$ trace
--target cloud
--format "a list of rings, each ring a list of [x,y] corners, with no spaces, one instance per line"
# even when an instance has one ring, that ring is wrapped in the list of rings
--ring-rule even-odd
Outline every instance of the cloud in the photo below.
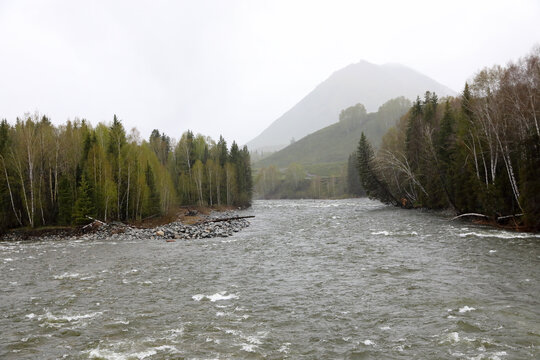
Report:
[[[500,2],[488,1],[457,1],[450,3],[387,1],[367,2],[349,1],[271,1],[153,1],[84,2],[80,1],[3,1],[0,6],[0,80],[0,116],[12,121],[25,112],[37,110],[50,116],[57,124],[75,116],[88,118],[92,123],[111,120],[114,113],[118,114],[128,128],[136,126],[146,138],[155,127],[178,139],[187,128],[218,138],[221,133],[230,141],[247,142],[286,111],[335,70],[363,59],[377,63],[397,62],[411,67],[459,91],[466,79],[482,66],[505,62],[525,54],[540,36],[537,20],[540,16],[540,5],[534,1]]]

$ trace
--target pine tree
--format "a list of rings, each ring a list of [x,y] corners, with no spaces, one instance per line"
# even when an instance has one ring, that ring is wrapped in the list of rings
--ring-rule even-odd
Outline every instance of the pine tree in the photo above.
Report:
[[[529,139],[524,143],[523,148],[524,157],[520,173],[521,181],[521,201],[522,201],[525,214],[524,219],[525,225],[536,231],[540,231],[540,139],[535,133],[529,137]]]
[[[246,145],[241,151],[242,164],[243,166],[242,173],[243,178],[244,176],[244,187],[242,195],[243,202],[242,206],[251,206],[251,202],[253,191],[253,177],[251,167],[251,159],[249,151]]]
[[[111,164],[113,168],[114,180],[116,184],[117,200],[116,208],[117,212],[117,217],[119,220],[122,214],[123,214],[121,201],[123,197],[122,174],[122,167],[123,163],[122,154],[122,149],[126,143],[126,137],[124,128],[120,120],[114,115],[112,124],[109,133],[110,137],[109,141],[108,152],[111,157]]]
[[[445,193],[448,201],[453,208],[457,210],[454,194],[452,190],[452,185],[454,181],[455,174],[451,173],[452,162],[454,158],[456,136],[455,135],[455,120],[454,115],[448,100],[445,102],[445,110],[435,142],[437,162],[436,160],[437,171],[439,179]],[[448,205],[441,199],[439,199],[438,204],[441,208]]]
[[[73,193],[68,180],[66,177],[62,177],[59,182],[58,197],[58,210],[57,223],[61,225],[70,225],[72,221],[73,217]]]
[[[359,176],[363,187],[370,198],[378,199],[383,202],[389,203],[400,204],[394,197],[389,190],[387,184],[380,180],[376,170],[374,162],[375,160],[374,152],[371,145],[365,136],[366,135],[362,132],[357,152]]]
[[[217,144],[219,162],[220,166],[224,167],[226,162],[227,162],[228,157],[228,153],[227,144],[224,138],[220,135],[220,138]]]
[[[155,184],[153,172],[149,164],[147,162],[145,173],[146,184],[147,184],[149,191],[149,195],[147,198],[147,202],[145,208],[144,216],[150,216],[158,214],[161,214],[160,195]]]
[[[83,173],[78,190],[78,197],[75,203],[73,214],[73,223],[77,225],[83,225],[89,223],[91,220],[86,217],[89,216],[94,216],[94,207],[92,201],[92,195],[90,186],[86,179],[86,177]]]
[[[3,181],[0,181],[0,234],[8,227],[9,223],[10,201],[9,190],[6,185],[8,184]],[[5,163],[4,159],[5,149],[7,148],[8,138],[8,134],[9,126],[4,118],[0,123],[0,179],[3,179],[5,174],[4,170]]]

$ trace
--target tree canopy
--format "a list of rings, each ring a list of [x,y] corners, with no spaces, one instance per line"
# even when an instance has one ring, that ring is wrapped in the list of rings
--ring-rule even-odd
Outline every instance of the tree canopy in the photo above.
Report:
[[[418,98],[396,127],[386,133],[376,157],[372,157],[364,136],[360,140],[358,153],[359,163],[359,174],[368,194],[384,201],[388,200],[387,194],[379,192],[378,181],[382,184],[393,198],[401,200],[397,204],[408,207],[451,208],[460,214],[469,213],[480,213],[499,221],[511,219],[535,231],[540,228],[540,54],[538,49],[527,56],[505,67],[497,66],[480,70],[470,84],[466,84],[460,97],[439,100],[435,93],[426,92],[423,100]]]
[[[94,127],[84,120],[69,121],[59,126],[54,126],[47,117],[34,114],[19,118],[13,126],[5,120],[0,121],[0,213],[0,230],[18,226],[28,226],[80,224],[87,222],[89,216],[98,218],[104,221],[114,220],[127,221],[165,213],[177,205],[216,205],[249,206],[251,202],[252,183],[249,153],[246,148],[240,149],[234,142],[230,152],[223,138],[217,143],[210,138],[186,130],[178,142],[155,129],[147,140],[141,140],[138,131],[134,129],[127,133],[120,119],[115,114],[110,124],[101,123]]]

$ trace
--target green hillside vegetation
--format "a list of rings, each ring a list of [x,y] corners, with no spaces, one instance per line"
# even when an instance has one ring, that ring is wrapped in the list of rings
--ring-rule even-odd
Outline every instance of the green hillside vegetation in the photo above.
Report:
[[[370,140],[376,147],[380,142],[382,137],[389,128],[394,125],[399,118],[406,113],[411,106],[411,102],[403,97],[399,97],[388,101],[379,108],[378,112],[368,114],[363,104],[357,104],[341,111],[338,122],[315,132],[291,144],[287,147],[254,164],[255,169],[274,165],[280,168],[286,168],[292,163],[298,163],[308,169],[310,174],[324,176],[337,175],[339,171],[335,171],[345,164],[350,154],[355,151],[360,136],[363,131]],[[334,168],[330,173],[327,168]]]
[[[391,100],[382,105],[377,112],[368,114],[363,104],[357,104],[341,111],[338,122],[305,137],[291,144],[287,147],[255,163],[256,175],[256,195],[261,198],[334,198],[364,195],[357,176],[349,176],[350,169],[356,169],[355,158],[350,157],[357,147],[358,138],[364,131],[373,143],[379,144],[384,133],[391,127],[407,112],[411,105],[410,101],[403,97],[399,97]],[[289,181],[291,173],[302,174],[295,177],[303,180]]]

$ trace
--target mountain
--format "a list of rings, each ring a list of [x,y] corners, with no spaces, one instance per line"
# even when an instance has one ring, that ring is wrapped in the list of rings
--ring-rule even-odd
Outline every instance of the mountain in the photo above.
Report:
[[[378,111],[368,114],[361,103],[343,110],[340,114],[338,122],[308,135],[284,148],[257,162],[254,167],[259,168],[275,165],[279,168],[286,168],[292,163],[301,164],[309,173],[326,176],[337,173],[346,162],[350,154],[355,151],[362,132],[368,137],[374,146],[379,145],[382,137],[390,127],[394,125],[411,107],[411,102],[402,96],[388,101],[380,107]]]
[[[334,72],[329,78],[319,85],[297,104],[276,120],[258,136],[246,144],[251,151],[262,150],[278,150],[288,145],[293,138],[298,140],[307,135],[336,122],[340,111],[352,105],[359,103],[363,104],[369,112],[377,111],[378,107],[387,100],[401,96],[414,100],[418,96],[422,97],[426,91],[434,92],[440,97],[455,95],[454,91],[430,78],[410,68],[396,64],[377,65],[365,61],[361,61]]]

